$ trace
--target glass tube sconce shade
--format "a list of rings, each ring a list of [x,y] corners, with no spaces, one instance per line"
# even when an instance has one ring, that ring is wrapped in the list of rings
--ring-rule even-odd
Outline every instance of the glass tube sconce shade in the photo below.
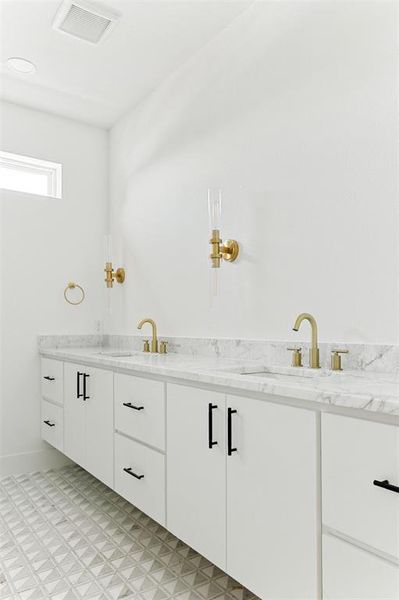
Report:
[[[215,195],[209,188],[208,191],[208,209],[211,234],[210,245],[211,243],[211,252],[210,256],[212,268],[220,268],[222,259],[229,262],[235,261],[239,254],[239,245],[237,241],[230,238],[223,243],[223,242],[220,236],[220,225],[222,210],[222,194],[220,189]]]
[[[105,235],[105,266],[104,270],[105,274],[105,279],[104,279],[107,288],[112,288],[115,281],[121,285],[125,280],[125,272],[124,268],[120,267],[115,270],[114,271],[111,259],[112,253],[112,241],[110,235]]]
[[[211,295],[216,296],[218,287],[217,282],[217,271],[220,267],[223,260],[229,262],[235,261],[239,254],[239,245],[237,241],[232,239],[228,239],[223,243],[220,233],[222,209],[222,193],[220,189],[216,192],[208,188],[208,206],[209,224],[211,232],[211,237],[209,241],[211,248],[211,252],[209,256],[211,263],[212,274],[211,279]]]

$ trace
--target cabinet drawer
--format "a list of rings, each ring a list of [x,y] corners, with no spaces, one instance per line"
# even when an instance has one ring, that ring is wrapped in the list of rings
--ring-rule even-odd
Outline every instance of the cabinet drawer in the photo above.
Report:
[[[115,491],[141,510],[161,524],[165,525],[165,456],[158,452],[116,433],[115,438]],[[124,469],[130,469],[136,476],[125,471]]]
[[[399,558],[399,494],[373,485],[373,480],[382,481],[387,480],[395,486],[399,486],[399,427],[366,421],[358,419],[328,414],[323,414],[322,422],[323,523],[328,526],[393,556]]]
[[[63,450],[63,408],[50,403],[42,399],[41,406],[41,438],[62,452]]]
[[[41,358],[41,383],[42,397],[49,400],[62,404],[63,402],[63,362],[45,358]]]
[[[399,567],[337,538],[325,535],[323,539],[323,599],[328,600],[397,600],[399,596]]]
[[[115,374],[114,388],[115,408],[115,428],[119,431],[162,450],[165,448],[165,412],[164,383],[157,381],[121,374]]]

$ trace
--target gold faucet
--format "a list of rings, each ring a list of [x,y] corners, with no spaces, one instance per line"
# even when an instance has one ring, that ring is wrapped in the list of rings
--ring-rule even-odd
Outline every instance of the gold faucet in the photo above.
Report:
[[[142,319],[138,324],[138,329],[141,329],[142,327],[145,323],[149,323],[152,327],[152,331],[151,352],[153,353],[157,353],[158,351],[157,327],[155,322],[153,319],[147,318],[146,319]]]
[[[297,318],[294,325],[293,330],[298,331],[303,320],[309,321],[312,330],[311,347],[309,354],[309,366],[312,368],[320,368],[319,351],[317,339],[317,323],[315,319],[311,314],[307,313],[301,313]]]

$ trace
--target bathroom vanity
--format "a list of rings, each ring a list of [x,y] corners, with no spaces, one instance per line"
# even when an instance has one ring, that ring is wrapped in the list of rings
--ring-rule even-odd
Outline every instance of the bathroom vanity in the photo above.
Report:
[[[399,383],[384,376],[321,373],[314,377],[304,369],[295,377],[290,369],[251,374],[249,368],[230,362],[173,355],[149,355],[113,356],[94,348],[41,350],[42,412],[42,438],[47,441],[263,599],[374,599],[397,600],[399,593]]]

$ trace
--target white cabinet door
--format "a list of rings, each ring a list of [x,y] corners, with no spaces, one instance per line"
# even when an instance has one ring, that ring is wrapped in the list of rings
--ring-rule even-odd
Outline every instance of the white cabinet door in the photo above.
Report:
[[[303,600],[317,599],[318,589],[317,550],[316,417],[313,412],[243,397],[227,396],[227,409],[231,427],[231,438],[226,444],[234,449],[227,458],[227,572],[261,598]],[[237,411],[229,416],[229,409]]]
[[[64,363],[64,452],[69,458],[85,468],[85,440],[86,434],[85,403],[81,394],[83,393],[82,384],[82,374],[85,367],[71,363]]]
[[[358,548],[346,542],[325,534],[323,538],[323,600],[399,600],[399,565],[395,565],[364,550]]]
[[[225,505],[226,501],[225,492],[225,438],[224,433],[225,411],[225,395],[219,393],[178,385],[168,384],[167,389],[167,526],[169,530],[221,568],[225,569]]]
[[[108,485],[113,487],[113,373],[108,371],[70,363],[65,363],[64,434],[64,451],[66,455]]]
[[[96,477],[112,488],[113,485],[113,373],[101,369],[84,367],[85,375],[87,375],[85,408],[86,412],[86,453],[85,468]]]

